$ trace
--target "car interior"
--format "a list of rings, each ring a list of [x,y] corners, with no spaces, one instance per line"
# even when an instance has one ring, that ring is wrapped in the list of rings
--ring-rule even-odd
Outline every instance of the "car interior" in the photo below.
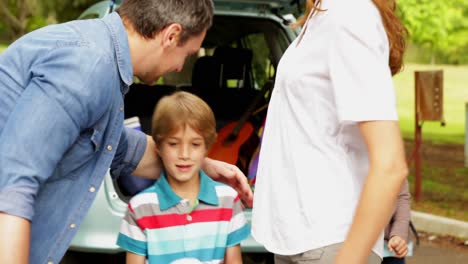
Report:
[[[273,21],[268,19],[255,17],[250,18],[229,16],[215,16],[213,25],[209,30],[198,54],[188,58],[182,71],[164,76],[154,85],[150,85],[134,82],[125,98],[125,118],[139,117],[142,131],[151,134],[151,117],[158,100],[164,96],[180,90],[194,93],[207,102],[215,114],[218,132],[229,123],[242,121],[253,126],[253,132],[237,151],[238,157],[236,164],[247,176],[250,162],[258,148],[260,140],[259,132],[264,122],[269,98],[272,89],[277,64],[288,44],[287,38],[281,27]],[[121,198],[126,200],[139,190],[152,184],[152,181],[131,179],[132,182],[119,182],[116,187],[120,190]],[[245,124],[237,123],[239,128]],[[126,181],[129,179],[121,179],[120,181]],[[119,184],[125,188],[118,188]]]

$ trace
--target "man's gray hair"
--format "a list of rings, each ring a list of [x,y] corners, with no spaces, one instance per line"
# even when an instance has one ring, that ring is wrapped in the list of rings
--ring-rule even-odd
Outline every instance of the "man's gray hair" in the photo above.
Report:
[[[126,23],[130,23],[134,30],[140,34],[143,38],[152,38],[167,26],[173,23],[177,23],[181,25],[183,30],[179,42],[181,45],[190,37],[198,35],[206,30],[211,26],[213,18],[213,12],[214,8],[212,0],[124,0],[122,4],[117,10],[119,14]]]

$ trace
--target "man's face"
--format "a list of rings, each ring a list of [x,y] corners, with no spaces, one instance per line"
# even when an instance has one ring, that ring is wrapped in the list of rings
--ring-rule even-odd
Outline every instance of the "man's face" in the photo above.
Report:
[[[180,72],[183,68],[186,58],[197,53],[200,48],[206,33],[207,32],[203,32],[198,35],[193,36],[180,45],[178,41],[169,44],[163,45],[162,53],[149,55],[144,72],[138,77],[147,84],[152,84],[165,74],[172,72]]]

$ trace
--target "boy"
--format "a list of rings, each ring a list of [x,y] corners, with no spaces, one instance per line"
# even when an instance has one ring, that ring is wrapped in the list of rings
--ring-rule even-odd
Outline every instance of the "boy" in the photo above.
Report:
[[[185,92],[177,92],[161,99],[157,106],[152,119],[152,136],[156,143],[158,155],[162,162],[164,169],[159,179],[154,185],[133,197],[129,203],[128,210],[123,220],[117,244],[127,251],[127,264],[145,263],[146,257],[149,263],[172,263],[179,260],[188,263],[208,262],[213,263],[242,263],[241,256],[240,242],[250,236],[250,229],[243,214],[239,197],[236,191],[229,186],[212,181],[200,168],[209,148],[215,141],[216,135],[214,114],[206,103],[195,95]]]

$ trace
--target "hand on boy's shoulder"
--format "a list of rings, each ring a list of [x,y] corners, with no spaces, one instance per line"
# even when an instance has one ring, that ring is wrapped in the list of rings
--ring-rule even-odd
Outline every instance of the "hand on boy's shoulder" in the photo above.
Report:
[[[240,197],[245,203],[248,207],[252,207],[253,203],[253,194],[249,184],[246,177],[238,167],[228,163],[221,161],[211,159],[207,158],[203,167],[203,169],[207,175],[209,175],[213,180],[221,182],[226,184],[230,186],[235,189],[238,193]]]

